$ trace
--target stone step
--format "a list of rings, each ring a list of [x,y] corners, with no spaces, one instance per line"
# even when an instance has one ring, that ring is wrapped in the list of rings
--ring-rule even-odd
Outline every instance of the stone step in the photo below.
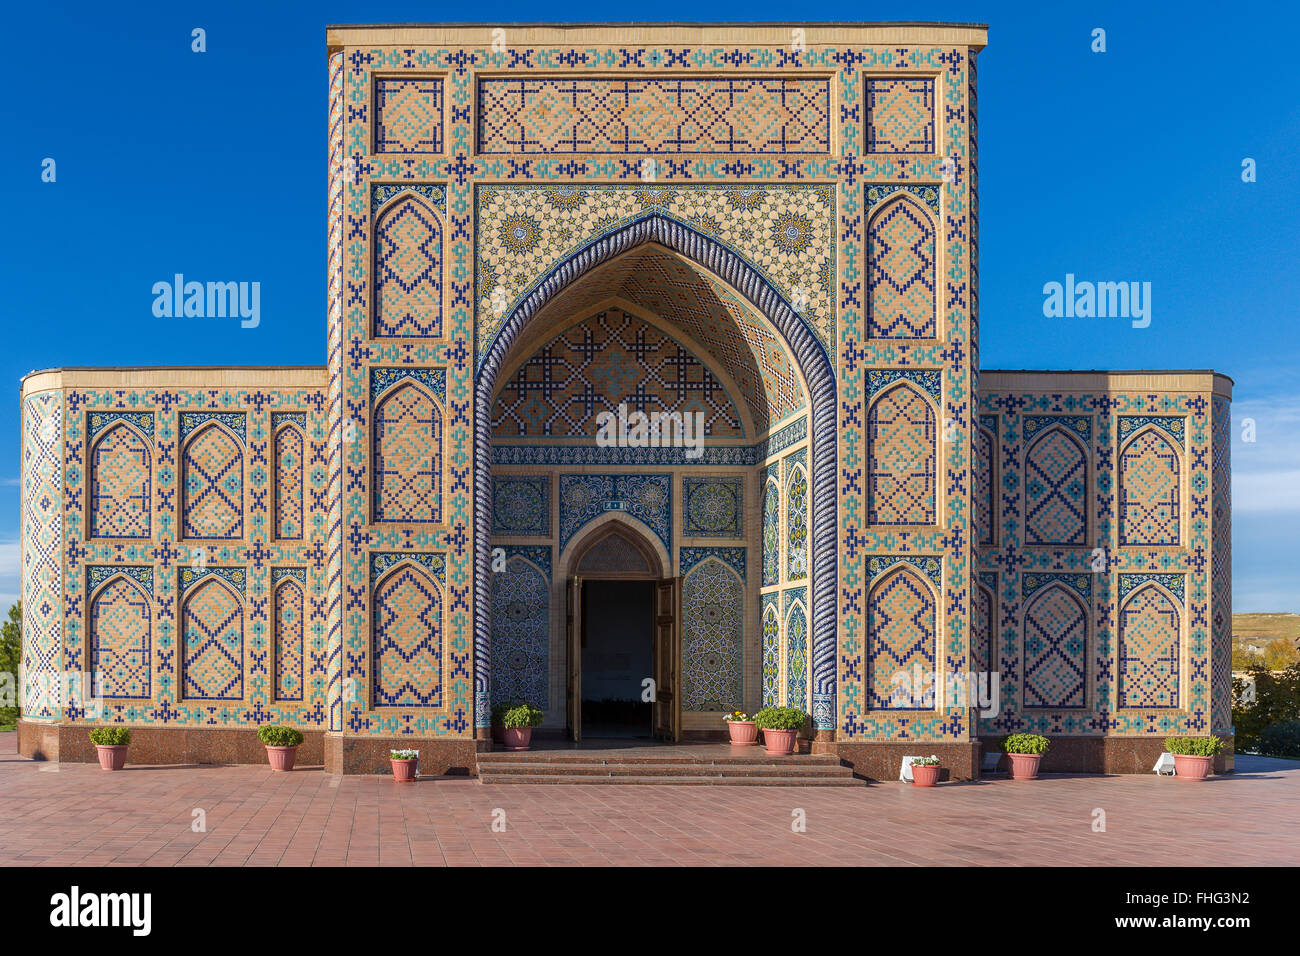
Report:
[[[671,765],[704,766],[761,765],[803,767],[812,766],[841,766],[839,758],[831,754],[802,754],[779,757],[768,756],[761,749],[755,752],[729,755],[708,755],[694,756],[682,754],[661,755],[615,755],[569,751],[540,750],[519,752],[490,752],[477,754],[478,765],[516,765],[522,763],[636,765]]]
[[[852,777],[852,768],[840,766],[812,765],[799,767],[752,764],[721,765],[592,763],[588,764],[521,762],[513,763],[497,762],[478,765],[480,776],[485,778],[496,775],[540,775],[695,777],[715,778],[726,777]]]
[[[612,776],[564,774],[553,775],[537,774],[492,773],[479,777],[483,785],[521,784],[544,785],[664,785],[668,786],[689,785],[718,786],[787,786],[793,787],[865,786],[865,781],[849,776]]]

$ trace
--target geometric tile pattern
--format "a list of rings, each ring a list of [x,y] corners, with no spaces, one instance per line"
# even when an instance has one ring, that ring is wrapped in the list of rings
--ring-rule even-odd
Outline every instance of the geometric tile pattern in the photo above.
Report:
[[[91,535],[97,537],[146,538],[151,536],[151,485],[152,467],[149,446],[145,438],[124,422],[119,422],[103,432],[95,443],[92,458],[92,472]]]
[[[935,266],[936,260],[934,225],[928,213],[907,194],[900,194],[899,198],[889,201],[873,217],[868,231],[869,279],[869,327],[871,336],[882,338],[932,338],[936,336]]]
[[[92,676],[95,696],[111,699],[150,698],[152,693],[151,656],[152,611],[149,597],[141,587],[129,578],[118,575],[100,590],[93,599],[89,617],[90,621]]]
[[[293,577],[286,576],[275,586],[274,595],[274,700],[280,701],[302,702],[304,693],[305,598],[302,583]]]
[[[441,478],[442,420],[437,407],[424,389],[408,381],[391,391],[374,408],[374,498],[373,521],[378,522],[439,522],[442,514]]]
[[[559,477],[559,543],[561,550],[573,538],[574,534],[591,520],[606,512],[619,512],[641,521],[653,531],[670,553],[672,542],[672,476],[664,474],[635,475],[565,474]]]
[[[806,578],[808,570],[808,483],[803,464],[791,464],[799,455],[793,455],[786,459],[787,476],[786,481],[787,515],[786,519],[787,539],[787,579],[792,581]]]
[[[545,708],[548,700],[550,587],[548,577],[538,565],[515,549],[507,548],[505,569],[492,575],[492,652],[493,668],[491,690],[493,704],[521,701]]]
[[[936,603],[931,589],[911,567],[904,565],[881,578],[872,585],[867,609],[868,709],[930,710],[934,707],[933,695],[914,687],[909,694],[906,686],[893,681],[895,674],[902,672],[912,679],[918,668],[923,681],[933,680],[936,660]]]
[[[275,502],[274,533],[276,538],[282,540],[301,540],[303,536],[304,452],[304,439],[302,431],[294,424],[280,426],[275,436]]]
[[[182,466],[183,496],[183,534],[184,538],[237,539],[243,538],[244,516],[244,470],[243,452],[238,442],[221,424],[209,423],[193,434],[185,447]]]
[[[1165,436],[1150,428],[1140,432],[1122,448],[1119,458],[1120,487],[1119,516],[1120,545],[1153,546],[1174,546],[1179,545],[1180,455]]]
[[[373,707],[440,707],[442,702],[442,600],[440,591],[430,575],[418,563],[402,562],[380,579],[373,596]]]
[[[220,701],[240,700],[243,696],[244,678],[244,614],[241,598],[224,579],[216,575],[209,575],[186,596],[183,603],[182,698],[189,700]]]
[[[705,436],[741,436],[743,431],[739,414],[724,386],[711,371],[679,344],[645,321],[612,308],[546,342],[499,387],[493,418],[493,433],[497,436],[596,436],[605,413],[618,415],[620,405],[626,405],[627,413],[702,414]],[[665,441],[677,434],[663,435]]]
[[[658,153],[824,153],[830,150],[830,84],[826,78],[729,77],[722,79],[668,77],[633,80],[568,76],[532,79],[493,77],[478,80],[478,152],[483,153],[639,154]]]
[[[730,710],[742,705],[742,673],[744,606],[744,578],[721,559],[710,557],[693,566],[684,576],[681,597],[683,612],[681,666],[682,710],[688,712],[717,712]]]
[[[376,337],[439,337],[442,333],[442,226],[439,217],[414,194],[406,194],[391,204],[375,223],[374,302],[374,333]]]
[[[1023,645],[1024,675],[1024,707],[1029,708],[1081,708],[1085,706],[1085,680],[1088,623],[1084,605],[1070,590],[1058,583],[1047,587],[1034,596],[1025,611]]]
[[[1154,585],[1146,585],[1131,594],[1121,608],[1119,631],[1119,707],[1174,708],[1179,707],[1179,675],[1180,633],[1178,609],[1166,593]]]
[[[744,499],[742,478],[710,476],[701,478],[683,477],[683,498],[682,517],[683,535],[687,537],[738,538],[743,537],[743,515]]]
[[[1030,447],[1025,457],[1026,537],[1027,543],[1054,545],[1084,545],[1086,530],[1086,492],[1087,462],[1084,447],[1062,427],[1055,426],[1044,431]]]
[[[799,596],[804,592],[801,588],[798,592],[784,592],[788,607],[786,614],[787,678],[786,705],[808,711],[808,636],[807,619],[804,600]]]
[[[997,445],[993,430],[983,423],[996,421],[989,416],[981,416],[979,426],[974,430],[972,508],[974,519],[974,532],[976,544],[988,546],[993,545],[994,509],[994,450]]]
[[[1226,731],[1231,725],[1232,637],[1232,525],[1231,502],[1231,455],[1232,435],[1229,402],[1220,396],[1212,399],[1212,428],[1211,515],[1212,525],[1210,590],[1211,594],[1211,618],[1209,667],[1211,676],[1210,717],[1213,731]],[[1192,666],[1196,666],[1196,659],[1193,655]]]
[[[868,153],[934,153],[935,149],[934,83],[932,79],[871,78],[866,81],[866,148]]]
[[[934,409],[911,385],[903,384],[889,389],[872,402],[868,416],[868,525],[931,525],[935,523],[936,477],[936,426]]]
[[[503,536],[549,536],[551,511],[551,477],[547,475],[498,475],[493,477],[493,495],[492,534]]]
[[[375,139],[374,152],[379,153],[440,153],[443,148],[443,81],[439,78],[376,78],[375,83]]]
[[[23,405],[23,447],[21,477],[23,541],[21,575],[23,614],[24,716],[42,718],[58,717],[58,698],[52,687],[63,667],[64,625],[61,573],[64,515],[62,500],[64,481],[62,446],[64,438],[61,394],[50,392],[28,396]]]
[[[971,618],[972,648],[972,669],[977,673],[991,673],[994,669],[992,661],[993,636],[995,629],[994,610],[994,601],[991,591],[986,587],[978,585],[972,589],[973,603]]]

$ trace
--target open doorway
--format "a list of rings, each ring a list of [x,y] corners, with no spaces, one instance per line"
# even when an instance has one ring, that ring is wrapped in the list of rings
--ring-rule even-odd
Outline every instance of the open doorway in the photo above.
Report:
[[[582,683],[581,718],[584,738],[650,738],[652,734],[652,703],[643,699],[646,679],[654,674],[654,581],[588,580],[584,582],[581,653]]]

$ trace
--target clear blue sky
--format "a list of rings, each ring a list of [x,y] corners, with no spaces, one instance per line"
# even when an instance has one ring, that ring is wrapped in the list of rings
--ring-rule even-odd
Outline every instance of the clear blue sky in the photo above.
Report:
[[[1300,123],[1293,39],[1300,31],[1297,6],[1257,4],[1226,14],[1221,4],[1182,3],[1159,10],[1128,0],[1122,3],[824,3],[798,9],[822,20],[921,20],[989,23],[989,46],[979,59],[981,342],[985,368],[1216,368],[1237,380],[1233,417],[1257,420],[1257,443],[1234,442],[1236,610],[1300,610],[1300,401],[1298,301],[1300,297]],[[17,594],[18,379],[30,369],[67,365],[212,364],[320,364],[324,359],[326,24],[447,20],[453,8],[415,3],[263,2],[14,5],[5,16],[10,93],[0,106],[7,143],[0,156],[6,228],[0,230],[4,330],[0,369],[14,390],[0,409],[0,553],[0,602]],[[558,6],[484,1],[467,10],[477,22],[645,20],[790,20],[793,10],[784,4],[675,2],[618,7],[581,0]],[[262,282],[262,321],[256,330],[218,322],[199,335],[182,321],[153,318],[151,285],[175,274]],[[1044,319],[1041,286],[1069,272],[1084,278],[1151,281],[1154,319],[1146,330],[1116,320]],[[206,29],[207,53],[190,52],[190,30]],[[1091,31],[1106,29],[1107,53],[1090,52]],[[1257,160],[1258,182],[1241,182],[1244,157]],[[41,162],[57,161],[57,183],[41,183]]]

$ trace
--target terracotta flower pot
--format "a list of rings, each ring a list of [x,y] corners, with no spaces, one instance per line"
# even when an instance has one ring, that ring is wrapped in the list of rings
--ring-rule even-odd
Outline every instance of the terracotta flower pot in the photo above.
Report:
[[[503,743],[507,751],[526,751],[530,749],[530,741],[533,728],[529,727],[522,728],[503,728]]]
[[[797,730],[777,730],[764,728],[763,733],[766,753],[770,755],[789,755],[793,753],[797,734]]]
[[[393,775],[397,782],[414,782],[416,777],[416,771],[417,759],[408,759],[402,760],[390,758]]]
[[[1010,761],[1011,778],[1015,780],[1033,780],[1038,776],[1042,754],[1028,754],[1010,753],[1006,755]]]
[[[97,757],[102,770],[113,771],[121,770],[125,765],[128,747],[127,745],[120,745],[110,746],[96,745]]]
[[[934,787],[939,780],[941,769],[940,765],[920,765],[913,763],[911,767],[913,785],[919,787]]]
[[[754,721],[728,721],[730,744],[734,746],[748,746],[757,744],[758,732]]]
[[[1174,758],[1176,779],[1191,782],[1205,781],[1212,769],[1213,756],[1179,755],[1175,753]]]
[[[267,745],[266,749],[270,766],[273,771],[291,771],[295,765],[297,746],[275,746]]]

